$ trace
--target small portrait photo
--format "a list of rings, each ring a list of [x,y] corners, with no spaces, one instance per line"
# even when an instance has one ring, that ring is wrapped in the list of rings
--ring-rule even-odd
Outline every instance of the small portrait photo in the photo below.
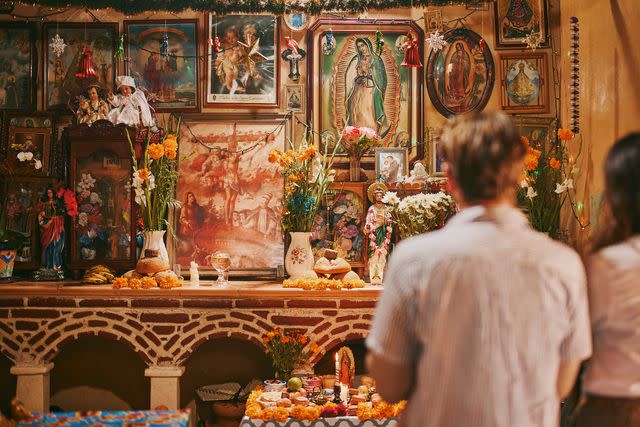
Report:
[[[426,10],[424,13],[424,20],[425,26],[427,33],[432,33],[438,31],[442,33],[443,31],[443,22],[442,13],[440,9],[435,9],[433,10]]]
[[[304,104],[303,85],[284,85],[284,95],[286,110],[294,112],[304,112]]]
[[[406,148],[377,148],[375,152],[375,169],[376,177],[381,177],[389,185],[395,184],[408,174],[408,152]]]

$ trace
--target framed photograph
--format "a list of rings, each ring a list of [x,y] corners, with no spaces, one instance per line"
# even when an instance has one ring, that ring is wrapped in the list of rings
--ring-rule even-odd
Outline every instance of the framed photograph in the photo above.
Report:
[[[557,124],[557,120],[553,117],[519,116],[513,118],[514,123],[520,132],[520,135],[525,137],[529,140],[530,144],[545,153],[551,148],[550,142],[550,138],[555,139],[555,135]]]
[[[429,163],[428,167],[430,175],[435,176],[444,176],[443,161],[440,150],[440,141],[441,129],[437,128],[429,127],[428,130],[429,155]]]
[[[183,269],[188,269],[191,261],[195,260],[203,271],[213,273],[213,269],[207,265],[206,256],[223,250],[231,256],[231,274],[247,276],[275,276],[278,266],[284,265],[284,244],[280,221],[284,182],[277,165],[268,161],[269,152],[275,148],[285,150],[287,115],[261,115],[260,120],[247,115],[228,114],[186,116],[181,129],[179,150],[180,170],[177,187],[177,198],[182,204],[173,217],[178,240],[175,250],[174,259]]]
[[[40,256],[39,249],[38,234],[37,207],[41,197],[45,194],[47,188],[55,184],[55,178],[27,178],[17,177],[11,178],[5,177],[3,184],[3,196],[0,202],[2,206],[2,214],[6,230],[17,233],[23,236],[23,243],[18,249],[15,266],[16,270],[33,269],[37,267]]]
[[[482,111],[488,102],[491,95],[495,77],[493,57],[487,45],[480,45],[482,38],[477,33],[465,28],[457,28],[443,33],[448,45],[439,51],[431,50],[427,63],[426,84],[429,96],[435,108],[443,115],[447,117],[474,111]]]
[[[278,106],[279,66],[277,58],[279,54],[279,20],[275,15],[263,14],[218,16],[208,13],[207,18],[209,39],[219,38],[222,51],[213,57],[212,46],[208,46],[206,104],[210,106],[240,106],[244,108]]]
[[[424,13],[424,18],[425,28],[429,34],[437,31],[442,32],[444,28],[441,9],[437,9],[427,10]]]
[[[325,201],[316,214],[316,218],[311,237],[312,246],[315,253],[324,247],[338,251],[339,256],[349,261],[353,268],[360,268],[364,267],[366,256],[363,227],[366,211],[366,183],[354,182],[333,182],[330,187],[331,192],[325,196]]]
[[[304,112],[304,99],[305,95],[304,90],[304,85],[284,85],[284,103],[286,111],[297,112]]]
[[[0,32],[0,110],[6,110],[27,111],[36,109],[36,69],[35,24],[7,22],[3,22]]]
[[[422,69],[402,66],[407,32],[419,41],[424,39],[424,31],[412,20],[319,19],[309,28],[307,46],[310,51],[307,74],[311,80],[308,85],[308,98],[311,102],[307,117],[318,132],[315,139],[323,151],[325,144],[335,143],[345,126],[364,126],[374,129],[380,137],[382,147],[397,147],[400,143],[407,149],[412,160],[422,157],[422,126]],[[376,31],[382,32],[383,46],[376,44]],[[373,164],[373,152],[363,158],[364,163]],[[340,161],[347,162],[346,154],[339,151]],[[419,43],[420,55],[423,56],[423,43]]]
[[[533,33],[538,33],[542,38],[543,42],[540,47],[549,47],[549,35],[547,9],[546,0],[497,0],[494,2],[495,20],[496,48],[522,48],[526,47],[525,37]]]
[[[43,30],[43,46],[47,47],[43,59],[44,90],[43,94],[45,110],[67,110],[70,114],[74,109],[77,99],[90,84],[96,84],[105,90],[115,90],[114,82],[117,71],[114,55],[118,38],[118,30],[117,23],[57,23],[51,22],[45,24]],[[67,46],[59,57],[54,52],[49,42],[57,33]],[[82,66],[83,57],[91,57],[95,76],[84,77],[80,75],[85,71]]]
[[[180,20],[160,20],[124,21],[124,30],[127,37],[126,50],[126,56],[131,58],[131,74],[137,80],[136,84],[147,89],[149,102],[157,112],[186,111],[198,111],[199,107],[198,84],[199,80],[198,45],[198,19],[182,19]],[[166,34],[169,40],[168,57],[164,58],[159,54],[162,41]]]
[[[388,185],[392,185],[399,181],[403,177],[409,175],[409,166],[407,148],[376,148],[375,153],[375,173],[376,177],[381,177]]]
[[[513,114],[536,113],[547,113],[549,109],[549,90],[547,66],[547,52],[524,52],[523,53],[505,54],[500,54],[501,84],[501,106],[504,111]]]

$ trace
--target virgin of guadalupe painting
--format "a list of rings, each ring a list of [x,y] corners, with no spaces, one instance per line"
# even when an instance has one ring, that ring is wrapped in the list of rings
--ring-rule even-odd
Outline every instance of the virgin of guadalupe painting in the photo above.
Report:
[[[417,156],[420,149],[416,143],[420,138],[422,130],[420,125],[421,107],[415,98],[420,96],[419,74],[416,70],[401,66],[404,52],[396,50],[396,41],[410,31],[417,39],[423,36],[422,30],[410,22],[392,23],[379,20],[377,25],[364,24],[360,21],[335,21],[321,18],[311,26],[307,46],[311,49],[308,74],[314,81],[310,83],[312,87],[314,108],[309,108],[310,119],[319,125],[319,134],[323,136],[317,140],[323,150],[327,141],[336,142],[345,126],[367,127],[374,130],[380,138],[382,147],[395,147],[399,140],[411,146],[411,157]],[[329,33],[334,46],[330,52],[323,51],[322,44]],[[373,151],[364,156],[369,162],[373,162]],[[337,156],[347,156],[338,146]],[[400,133],[404,138],[397,138]]]
[[[481,36],[470,30],[461,28],[448,31],[443,35],[448,44],[444,49],[438,51],[432,50],[427,63],[427,87],[430,98],[435,108],[446,117],[484,109],[490,97],[494,82],[494,65],[491,53],[486,45],[481,46]]]
[[[548,32],[546,0],[497,0],[495,3],[496,43],[497,47],[501,48],[514,47],[522,47],[526,46],[525,39],[528,35],[535,33],[540,34],[544,42],[540,47],[548,47]]]
[[[548,111],[548,93],[546,52],[528,53],[500,55],[501,73],[501,99],[502,109],[512,114],[529,113],[544,113]]]

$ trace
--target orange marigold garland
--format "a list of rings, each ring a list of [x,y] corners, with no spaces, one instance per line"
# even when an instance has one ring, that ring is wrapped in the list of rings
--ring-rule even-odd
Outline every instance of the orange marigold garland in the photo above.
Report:
[[[329,289],[334,290],[364,288],[366,283],[362,280],[341,280],[321,278],[317,279],[303,279],[289,280],[291,279],[284,280],[283,285],[284,288],[300,288],[306,290],[325,290]]]

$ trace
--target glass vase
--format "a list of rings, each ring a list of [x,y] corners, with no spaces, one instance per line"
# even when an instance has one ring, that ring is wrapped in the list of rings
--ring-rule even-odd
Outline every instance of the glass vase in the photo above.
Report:
[[[349,171],[350,181],[354,182],[358,182],[361,180],[361,176],[360,159],[356,158],[350,158],[349,165]]]

